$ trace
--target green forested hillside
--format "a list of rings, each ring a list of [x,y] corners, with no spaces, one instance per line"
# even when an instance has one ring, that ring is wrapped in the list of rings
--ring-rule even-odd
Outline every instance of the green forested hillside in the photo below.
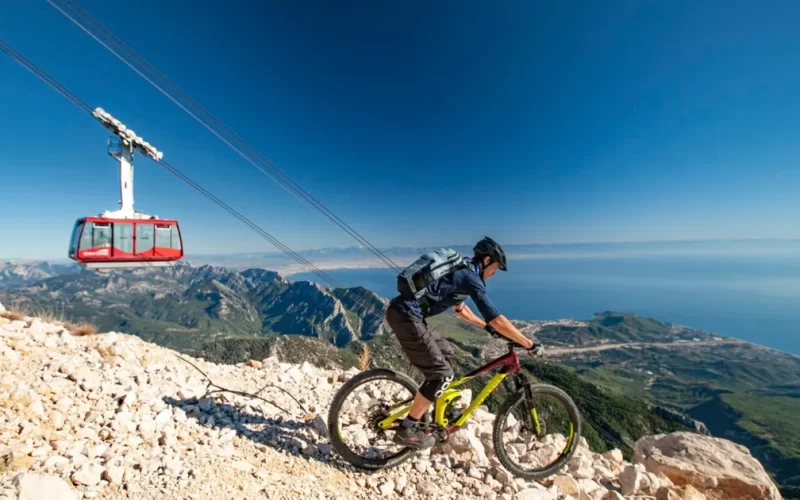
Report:
[[[691,330],[665,332],[663,325],[620,314],[613,322],[608,321],[609,312],[591,320],[581,332],[603,332],[604,337],[624,342],[640,342],[644,337],[653,343],[626,348],[568,353],[557,357],[559,362],[579,375],[616,394],[667,407],[702,421],[713,435],[730,439],[747,447],[775,478],[787,498],[800,497],[800,373],[800,357],[751,344]],[[549,334],[563,335],[563,328],[548,329]],[[596,345],[596,341],[584,335],[585,344]],[[628,332],[643,329],[635,335],[626,336]]]

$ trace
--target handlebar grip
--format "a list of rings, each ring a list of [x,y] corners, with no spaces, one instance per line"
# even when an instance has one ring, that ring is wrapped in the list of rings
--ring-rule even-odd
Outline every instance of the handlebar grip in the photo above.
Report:
[[[498,332],[487,323],[484,329],[494,337],[506,340],[509,343],[507,344],[519,347],[519,344],[505,337]],[[530,349],[525,349],[533,354],[542,354],[544,345],[540,342],[534,339],[531,339],[533,343]]]

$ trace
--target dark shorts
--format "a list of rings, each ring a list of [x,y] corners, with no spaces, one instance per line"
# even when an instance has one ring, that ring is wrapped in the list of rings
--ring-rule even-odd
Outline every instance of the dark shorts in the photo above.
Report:
[[[454,350],[447,340],[424,320],[411,316],[393,307],[387,307],[386,321],[394,333],[411,363],[421,371],[427,380],[445,379],[453,376],[453,370],[449,360],[454,356]]]

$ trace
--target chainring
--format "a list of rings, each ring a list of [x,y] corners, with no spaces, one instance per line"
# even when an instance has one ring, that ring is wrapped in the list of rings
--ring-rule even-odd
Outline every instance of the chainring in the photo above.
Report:
[[[382,420],[389,416],[389,405],[379,403],[370,407],[367,412],[367,422],[368,428],[374,430],[384,436],[386,430],[380,427],[379,424]]]

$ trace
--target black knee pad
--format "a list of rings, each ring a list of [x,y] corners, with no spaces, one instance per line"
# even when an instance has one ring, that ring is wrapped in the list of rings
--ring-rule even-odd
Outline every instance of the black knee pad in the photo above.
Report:
[[[428,379],[420,386],[419,391],[428,401],[435,401],[447,388],[453,380],[453,375],[444,378]]]

